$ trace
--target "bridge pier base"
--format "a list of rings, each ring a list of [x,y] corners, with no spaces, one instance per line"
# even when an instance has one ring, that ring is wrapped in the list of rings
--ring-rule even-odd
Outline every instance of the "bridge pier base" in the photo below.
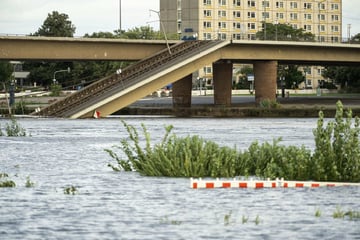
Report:
[[[174,107],[191,107],[192,86],[192,74],[190,74],[185,77],[177,81],[172,84],[173,108]]]
[[[217,105],[222,105],[229,106],[231,105],[232,81],[233,64],[230,62],[217,62],[213,63],[213,73],[214,95],[214,104]]]
[[[254,64],[255,89],[255,100],[258,105],[261,101],[266,100],[275,101],[276,99],[277,81],[277,61],[256,61]]]

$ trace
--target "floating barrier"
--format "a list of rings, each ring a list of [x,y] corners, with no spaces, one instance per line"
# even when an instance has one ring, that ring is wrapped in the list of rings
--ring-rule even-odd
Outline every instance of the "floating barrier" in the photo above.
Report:
[[[359,186],[360,188],[360,183],[355,183],[333,182],[325,182],[303,181],[288,181],[283,179],[269,180],[271,179],[265,180],[241,180],[237,179],[227,180],[219,180],[221,179],[211,180],[195,179],[191,178],[190,181],[191,188],[196,189],[205,188],[209,189],[216,188],[255,188],[253,189],[262,188],[307,188],[330,187],[353,186]]]

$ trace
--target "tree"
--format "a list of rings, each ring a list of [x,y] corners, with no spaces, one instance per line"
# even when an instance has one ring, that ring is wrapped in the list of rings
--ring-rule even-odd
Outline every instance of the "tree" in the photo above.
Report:
[[[60,13],[54,10],[51,14],[49,13],[43,24],[32,36],[62,37],[73,37],[76,28],[69,19],[68,15],[64,13]],[[35,82],[43,86],[49,86],[53,81],[53,75],[55,71],[63,69],[72,68],[73,63],[69,62],[56,62],[25,62],[23,67],[31,72],[28,78],[30,82]],[[56,76],[60,80],[62,80],[58,82],[63,82],[71,76],[69,75],[60,74]]]
[[[334,82],[335,84],[339,84],[340,85],[342,89],[344,89],[349,92],[359,92],[360,90],[360,67],[354,66],[327,66],[324,71],[323,73],[323,77],[328,78]]]
[[[69,19],[69,17],[67,14],[56,12],[58,11],[53,11],[51,14],[49,13],[43,24],[38,30],[38,31],[31,35],[35,36],[39,36],[58,37],[73,37],[73,36],[75,32],[76,28]]]
[[[340,84],[341,88],[348,92],[359,92],[360,90],[360,67],[358,66],[327,66],[324,71],[323,73],[323,77],[331,79],[335,84]],[[360,43],[360,33],[357,34],[351,38],[350,42],[353,43]]]
[[[278,70],[278,76],[280,77],[284,77],[285,81],[285,86],[283,86],[287,89],[296,88],[298,88],[299,84],[300,84],[305,81],[305,78],[302,71],[297,70],[300,68],[296,65],[289,65],[285,66],[280,66]]]
[[[360,44],[360,33],[357,34],[351,38],[350,42],[352,43],[359,44]]]
[[[12,72],[13,74],[13,69],[12,65],[8,62],[4,61],[0,61],[0,88],[1,90],[4,86],[4,83],[6,86],[11,78]]]
[[[253,68],[251,66],[247,65],[246,65],[240,69],[236,74],[240,76],[239,79],[238,83],[233,86],[236,89],[250,89],[250,83],[247,76],[250,74],[254,74]]]
[[[307,32],[303,29],[302,28],[298,29],[294,29],[291,25],[287,24],[279,24],[265,23],[263,30],[260,31],[256,33],[256,35],[257,39],[264,40],[268,40],[289,41],[314,41],[315,37],[316,36],[311,33]]]

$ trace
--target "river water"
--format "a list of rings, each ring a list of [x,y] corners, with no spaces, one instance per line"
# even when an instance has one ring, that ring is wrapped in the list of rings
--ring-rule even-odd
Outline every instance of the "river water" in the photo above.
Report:
[[[360,187],[348,187],[307,189],[191,189],[189,179],[181,178],[158,178],[141,176],[136,173],[114,172],[106,165],[113,161],[104,150],[118,144],[127,134],[119,118],[74,120],[54,119],[19,119],[18,121],[26,130],[30,137],[0,137],[0,172],[7,173],[17,186],[13,188],[0,188],[0,239],[360,239],[360,219],[341,218],[333,218],[333,214],[338,211],[360,211]],[[262,142],[282,137],[284,145],[304,145],[310,149],[314,148],[312,131],[316,126],[316,119],[242,119],[147,117],[122,117],[126,122],[139,128],[143,122],[151,135],[153,143],[160,141],[164,134],[164,126],[172,124],[177,135],[198,135],[223,145],[245,149],[255,140]],[[64,189],[73,186],[78,190],[75,195],[64,194]],[[28,177],[35,185],[29,188],[25,187]],[[3,128],[8,121],[0,118],[0,123]]]

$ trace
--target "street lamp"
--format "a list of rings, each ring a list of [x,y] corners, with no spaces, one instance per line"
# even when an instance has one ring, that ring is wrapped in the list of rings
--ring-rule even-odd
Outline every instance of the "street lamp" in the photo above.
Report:
[[[156,11],[151,9],[148,11],[152,12],[157,13],[161,27],[165,37],[166,43],[168,50],[169,54],[173,54],[172,53],[170,49],[167,37],[163,23],[161,20],[160,13],[160,11]]]
[[[56,83],[56,74],[62,72],[66,72],[70,73],[71,70],[69,66],[66,70],[59,70],[54,72],[53,77],[53,81],[55,85]]]
[[[274,24],[275,24],[276,33],[275,36],[275,41],[278,41],[278,25],[279,23],[277,17]]]

